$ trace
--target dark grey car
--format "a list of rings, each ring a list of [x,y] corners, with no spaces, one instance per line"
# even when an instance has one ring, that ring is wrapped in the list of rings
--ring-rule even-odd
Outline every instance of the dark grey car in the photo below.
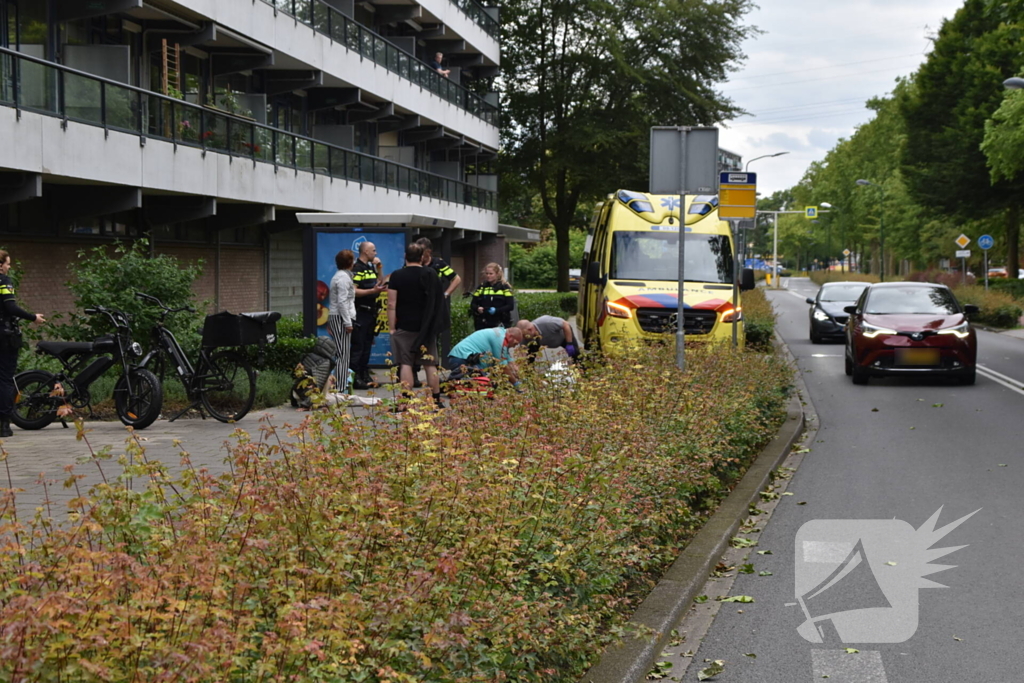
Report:
[[[843,309],[857,300],[869,283],[864,282],[845,281],[825,283],[819,290],[815,298],[806,298],[807,303],[811,305],[809,312],[809,336],[812,343],[820,343],[824,341],[843,341],[845,326],[849,316]]]

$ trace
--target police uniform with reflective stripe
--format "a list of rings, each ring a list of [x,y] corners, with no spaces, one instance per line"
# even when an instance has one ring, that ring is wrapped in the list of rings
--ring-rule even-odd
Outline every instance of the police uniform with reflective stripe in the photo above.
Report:
[[[357,378],[366,378],[370,372],[368,367],[374,338],[374,331],[378,309],[378,296],[356,296],[355,300],[356,316],[352,334],[352,345],[350,365]],[[370,263],[357,259],[352,270],[353,281],[357,290],[371,289],[377,284],[378,276],[375,267]]]
[[[514,307],[514,295],[508,283],[498,282],[492,284],[484,283],[474,291],[470,306],[470,311],[473,316],[475,329],[479,330],[503,325],[507,327],[511,324],[511,313]],[[489,308],[495,308],[495,313],[489,313]],[[477,309],[483,307],[483,313],[479,313]]]
[[[431,260],[429,267],[436,271],[440,279],[442,287],[442,291],[446,291],[457,274],[444,260],[438,257],[434,256]],[[442,303],[441,314],[443,317],[442,324],[438,326],[439,333],[443,333],[451,328],[451,321],[450,304],[447,298]]]
[[[23,310],[16,303],[13,283],[9,276],[0,274],[0,420],[6,426],[14,407],[14,397],[16,389],[14,381],[18,355],[21,345],[21,335],[18,326],[18,319],[35,320],[36,315]]]

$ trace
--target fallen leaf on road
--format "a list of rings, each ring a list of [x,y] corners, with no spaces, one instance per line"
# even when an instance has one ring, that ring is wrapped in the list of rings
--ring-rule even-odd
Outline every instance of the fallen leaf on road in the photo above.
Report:
[[[731,540],[731,545],[736,548],[747,548],[756,545],[756,541],[751,540],[739,537],[733,537]]]
[[[755,599],[750,596],[744,595],[740,595],[736,596],[727,597],[718,599],[722,602],[739,603],[753,603]]]
[[[744,653],[744,656],[752,658],[756,658],[757,655],[754,653]]]
[[[1005,464],[998,464],[999,467],[1007,467],[1007,465]]]
[[[962,643],[963,639],[954,635],[953,638],[955,640]]]
[[[890,561],[885,563],[885,564],[889,566],[895,566],[898,564],[895,562]]]
[[[755,552],[757,552],[757,554],[764,555],[769,555],[773,554],[771,550],[760,550]]]
[[[774,574],[770,571],[766,570],[761,570],[763,571],[759,572],[759,576],[765,577],[767,576],[771,576]]]
[[[785,496],[793,496],[794,494],[790,492],[784,492],[780,495]]]
[[[936,408],[940,408],[944,406],[944,404],[940,403],[935,403],[937,404],[932,404],[932,407]]]
[[[748,563],[742,565],[738,571],[740,573],[746,574],[750,574],[754,573],[754,567],[752,563]]]
[[[708,600],[708,596],[706,595],[700,595],[695,597],[694,602],[697,604],[703,604],[707,602]]]
[[[698,681],[705,681],[713,678],[724,671],[724,660],[715,660],[711,665],[703,669],[698,672]]]
[[[845,647],[844,652],[848,654],[852,654],[859,653],[860,651],[854,648],[846,648]]]
[[[879,412],[879,409],[877,408],[873,408],[872,407],[871,412]]]
[[[805,505],[808,503],[805,501],[801,501],[796,504],[798,505]]]

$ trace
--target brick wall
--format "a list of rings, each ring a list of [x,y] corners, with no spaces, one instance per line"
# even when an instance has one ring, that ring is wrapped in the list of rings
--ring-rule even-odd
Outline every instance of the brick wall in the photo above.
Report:
[[[96,246],[95,242],[88,243],[22,240],[9,238],[2,241],[20,274],[20,282],[17,293],[20,306],[31,312],[37,312],[49,317],[57,313],[66,313],[74,310],[74,296],[65,285],[73,276],[73,267],[79,250]],[[258,247],[221,247],[220,276],[220,308],[236,312],[266,310],[266,270],[263,250]],[[158,245],[157,252],[170,255],[187,262],[204,261],[203,274],[193,287],[199,301],[210,300],[212,310],[218,308],[213,304],[217,294],[216,251],[214,246]]]

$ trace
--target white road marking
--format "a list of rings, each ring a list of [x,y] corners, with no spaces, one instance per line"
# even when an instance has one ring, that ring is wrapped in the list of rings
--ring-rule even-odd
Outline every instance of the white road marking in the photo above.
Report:
[[[979,364],[976,366],[977,372],[990,379],[1019,394],[1024,395],[1024,382],[1010,377]]]
[[[883,665],[880,651],[868,651],[862,650],[858,653],[850,654],[843,650],[812,650],[813,677],[815,681],[820,681],[827,676],[828,683],[888,683]]]
[[[843,357],[845,354],[811,354],[810,357],[815,358]]]
[[[797,292],[786,289],[785,292],[790,294],[796,297],[802,301],[805,301],[807,297],[804,295]]]
[[[836,542],[812,541],[803,541],[802,546],[803,561],[809,563],[841,564],[853,549],[853,545],[848,543]]]

